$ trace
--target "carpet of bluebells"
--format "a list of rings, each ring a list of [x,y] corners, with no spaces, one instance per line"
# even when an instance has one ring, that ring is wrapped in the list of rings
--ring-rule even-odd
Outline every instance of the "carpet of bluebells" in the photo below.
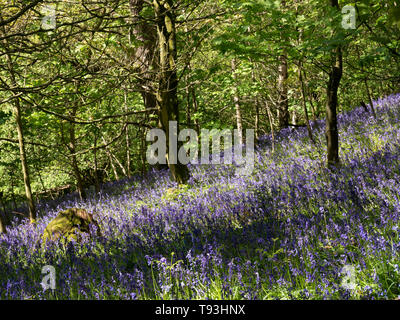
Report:
[[[398,299],[400,291],[400,93],[375,101],[377,119],[360,107],[339,116],[341,167],[329,170],[325,166],[326,155],[323,119],[312,123],[316,144],[311,143],[306,128],[282,130],[276,137],[273,150],[271,136],[262,137],[258,146],[255,169],[251,176],[239,176],[234,166],[190,166],[192,178],[187,185],[174,192],[167,189],[175,187],[167,171],[157,171],[104,185],[101,193],[81,203],[75,193],[54,201],[41,202],[38,206],[41,215],[35,226],[26,221],[14,221],[7,234],[0,236],[0,299]],[[71,207],[80,207],[94,213],[102,230],[102,237],[86,237],[82,243],[47,242],[44,246],[39,239],[45,227],[60,211]],[[44,265],[53,265],[56,271],[56,289],[44,291],[40,283],[44,275],[41,271]]]

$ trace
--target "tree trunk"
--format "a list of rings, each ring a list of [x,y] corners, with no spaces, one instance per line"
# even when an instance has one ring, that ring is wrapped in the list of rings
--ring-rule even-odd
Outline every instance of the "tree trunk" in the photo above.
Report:
[[[142,176],[144,176],[146,172],[146,138],[147,130],[146,128],[142,128],[144,129],[140,130],[141,141],[140,146],[141,164],[141,172]]]
[[[364,82],[366,89],[367,94],[371,107],[372,112],[375,119],[377,118],[376,112],[374,106],[373,101],[368,84],[367,78],[365,76],[364,78]]]
[[[35,205],[32,194],[30,180],[29,169],[27,163],[23,131],[23,128],[21,116],[21,109],[18,98],[15,101],[15,107],[14,109],[17,127],[20,155],[25,191],[29,209],[29,216],[31,224],[36,222],[36,210]]]
[[[259,134],[260,130],[259,126],[260,120],[259,103],[258,96],[255,100],[255,121],[254,125],[255,131],[255,138],[258,143],[259,140]]]
[[[94,151],[93,149],[94,157],[94,168],[95,188],[96,196],[100,191],[100,183],[98,174],[98,170],[97,151],[97,145],[98,135],[97,128],[96,126],[94,137]]]
[[[4,215],[5,217],[7,214],[7,212],[5,204],[2,193],[0,196],[0,204],[2,208]]]
[[[18,140],[20,155],[20,159],[22,167],[23,178],[24,182],[26,198],[28,203],[29,211],[29,217],[31,223],[36,223],[36,210],[35,205],[32,194],[30,180],[29,168],[27,162],[24,137],[21,111],[21,107],[19,98],[14,98],[14,110],[16,125],[18,136]],[[6,54],[8,68],[13,88],[17,88],[17,82],[11,57],[9,53]],[[3,28],[3,33],[5,33],[4,26]]]
[[[194,109],[193,112],[196,113],[198,112],[198,103],[196,95],[195,89],[192,85],[191,90],[191,92],[193,104]],[[197,133],[198,137],[200,134],[200,124],[198,119],[197,116],[194,120],[195,129]]]
[[[272,152],[274,152],[275,148],[275,137],[273,120],[273,116],[268,103],[267,100],[268,99],[265,99],[266,109],[269,121],[271,131],[272,143]]]
[[[258,143],[259,140],[259,133],[260,129],[259,125],[260,121],[260,116],[259,99],[258,95],[257,95],[254,102],[255,104],[255,120],[254,124],[255,132],[255,138]],[[250,61],[252,64],[252,70],[251,75],[253,84],[256,84],[255,65],[251,58]]]
[[[106,147],[105,150],[111,162],[111,164],[113,168],[115,171],[116,173],[114,162],[119,166],[124,176],[128,176],[127,172],[124,167],[123,165],[114,154],[110,151],[108,147]],[[102,137],[102,140],[104,144],[108,144],[107,143],[104,137]],[[113,158],[114,160],[114,161],[112,160]],[[116,179],[119,180],[119,178]]]
[[[4,219],[3,218],[3,214],[4,213],[0,212],[0,234],[3,233],[7,233]]]
[[[125,135],[126,151],[126,172],[128,177],[130,178],[131,176],[131,161],[130,146],[129,127],[127,124],[125,131]],[[128,106],[127,97],[127,93],[125,90],[124,95],[124,102],[125,112],[128,113]],[[125,120],[127,123],[129,120],[128,115]]]
[[[285,128],[289,126],[289,120],[290,116],[289,114],[288,91],[287,81],[288,79],[288,66],[286,50],[283,50],[283,53],[279,56],[278,79],[278,91],[279,95],[278,106],[278,113],[279,129]],[[281,10],[287,10],[286,0],[281,0]],[[282,41],[287,42],[288,40],[285,34],[283,32],[281,35]]]
[[[279,73],[278,80],[279,102],[278,101],[279,109],[279,128],[282,129],[288,127],[289,123],[289,119],[288,96],[288,89],[287,85],[288,75],[287,56],[284,54],[279,57],[280,66],[279,64],[278,73]]]
[[[81,174],[79,167],[78,160],[76,154],[76,144],[75,129],[75,125],[73,122],[69,122],[69,143],[68,148],[70,152],[71,156],[71,164],[73,171],[77,184],[77,189],[81,200],[85,199],[87,196],[84,187]],[[74,106],[70,115],[72,119],[74,119],[76,115],[77,110],[77,106]]]
[[[170,141],[169,123],[176,120],[178,127],[177,129],[179,133],[179,105],[177,93],[178,81],[176,65],[177,56],[176,37],[175,14],[173,10],[173,0],[154,0],[153,4],[155,12],[157,24],[157,30],[159,45],[160,67],[159,80],[156,97],[157,99],[157,106],[159,114],[159,126],[166,133],[167,153],[167,160],[169,168],[175,181],[180,184],[184,184],[189,178],[189,172],[187,166],[180,163],[177,156],[178,150],[172,150],[172,145],[170,145]]]
[[[367,96],[371,106],[371,110],[373,115],[375,119],[377,118],[375,110],[373,103],[373,100],[371,95],[370,90],[368,83],[367,75],[366,73],[363,65],[361,65],[361,71],[364,77],[363,76],[363,80],[366,90]],[[360,54],[358,46],[357,48],[357,54],[359,61],[360,59]]]
[[[157,37],[157,30],[152,23],[147,22],[150,21],[140,16],[140,14],[144,8],[145,0],[130,0],[130,9],[134,26],[132,30],[136,41],[140,43],[140,46],[136,49],[135,56],[136,67],[140,74],[141,80],[140,79],[141,94],[143,99],[144,105],[146,109],[152,109],[156,108],[156,97],[154,93],[154,85],[156,81],[156,76],[158,68],[158,59],[156,59]]]
[[[113,161],[112,157],[110,153],[106,148],[105,150],[107,155],[114,174],[114,176],[117,181],[121,179],[120,178],[117,171]]]
[[[14,189],[15,185],[13,177],[11,175],[11,199],[14,209],[15,212],[17,209],[17,205],[15,195]],[[14,175],[14,173],[11,174]]]
[[[309,136],[312,142],[315,144],[315,141],[313,137],[312,129],[310,125],[309,117],[307,107],[306,96],[304,83],[302,73],[302,64],[300,61],[299,66],[299,71],[298,69],[299,76],[299,80],[301,87],[301,92],[303,104],[303,109],[305,116],[306,124]]]
[[[191,86],[189,82],[189,78],[188,75],[185,75],[185,85],[186,103],[186,124],[187,128],[191,128],[191,121],[192,123],[191,116],[191,95],[190,88]],[[189,65],[188,70],[190,73],[190,67]]]
[[[236,118],[238,134],[238,140],[242,145],[243,143],[243,133],[242,118],[240,104],[240,100],[238,87],[237,80],[236,69],[237,67],[236,60],[235,58],[231,60],[231,66],[232,74],[234,82],[234,103],[236,114]]]
[[[338,166],[340,164],[339,151],[339,143],[337,121],[338,93],[338,91],[343,72],[343,57],[341,45],[338,45],[332,54],[332,62],[327,90],[326,124],[327,155],[327,161],[328,167]],[[340,9],[339,7],[338,0],[331,0],[331,6]]]
[[[6,211],[5,206],[3,202],[3,195],[0,191],[0,203],[2,207],[3,211],[4,212],[0,211],[0,233],[7,233],[6,228],[6,221],[5,217],[6,215]]]

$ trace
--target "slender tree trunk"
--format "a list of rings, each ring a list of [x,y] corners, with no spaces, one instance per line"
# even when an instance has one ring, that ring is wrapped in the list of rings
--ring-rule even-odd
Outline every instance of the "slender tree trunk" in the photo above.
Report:
[[[123,165],[122,164],[115,155],[111,153],[112,156],[117,164],[121,169],[122,172],[124,176],[128,176],[126,171]]]
[[[332,62],[327,90],[326,124],[327,155],[327,159],[328,167],[337,166],[340,164],[339,151],[339,144],[337,120],[338,95],[338,91],[343,72],[343,57],[341,45],[337,45],[337,46],[332,54]],[[331,6],[340,11],[338,0],[331,0]]]
[[[317,120],[320,115],[321,111],[320,109],[319,111],[319,106],[318,95],[314,92],[310,93],[309,94],[309,99],[311,107],[312,107],[314,120]],[[317,102],[315,107],[313,101]],[[307,83],[307,78],[306,81]]]
[[[191,116],[191,104],[192,106],[191,99],[192,95],[191,94],[191,88],[192,86],[189,80],[189,75],[191,71],[191,65],[189,60],[187,63],[187,72],[185,76],[185,84],[186,104],[186,126],[191,129],[191,121],[192,123]],[[185,24],[184,30],[186,34],[186,36],[189,36],[188,24]]]
[[[312,112],[313,120],[316,121],[318,117],[317,114],[316,109],[313,103],[312,98],[313,97],[309,97],[309,100],[311,107]]]
[[[158,59],[156,59],[157,35],[157,30],[152,23],[149,23],[148,20],[140,16],[146,2],[145,0],[130,0],[130,9],[134,26],[132,30],[136,41],[140,43],[139,47],[136,50],[134,58],[136,63],[135,65],[140,74],[141,79],[140,84],[142,92],[141,92],[144,104],[146,109],[152,109],[156,108],[156,97],[154,93],[154,85],[156,81],[156,76],[158,69]]]
[[[259,103],[258,96],[255,101],[255,124],[254,122],[255,130],[255,137],[256,141],[259,141],[259,134],[260,130],[259,128],[260,118]]]
[[[287,57],[284,53],[283,55],[279,56],[279,60],[280,64],[278,70],[279,75],[278,78],[279,101],[278,103],[279,107],[278,112],[279,110],[279,127],[280,129],[288,127],[289,123],[289,119],[288,96],[288,86],[287,88],[288,72]]]
[[[85,191],[81,174],[79,167],[78,160],[76,154],[76,142],[75,129],[75,125],[72,121],[69,124],[69,143],[68,148],[71,155],[71,164],[73,171],[77,184],[77,189],[81,200],[85,199],[87,196]],[[72,119],[74,119],[76,115],[77,110],[77,106],[73,106],[72,111],[70,115]]]
[[[14,98],[14,110],[16,125],[18,136],[18,141],[20,154],[20,158],[25,189],[26,198],[28,203],[29,211],[29,217],[31,223],[36,223],[36,209],[32,193],[30,179],[29,168],[27,162],[24,137],[21,111],[21,107],[19,98]],[[12,86],[15,88],[17,87],[17,82],[13,64],[11,57],[9,53],[6,54],[8,69]],[[5,33],[5,30],[3,26],[3,33]]]
[[[186,103],[186,125],[189,129],[191,126],[191,96],[189,79],[188,75],[185,75],[185,85]],[[190,67],[188,67],[188,71],[190,71]]]
[[[94,169],[95,187],[95,191],[97,195],[100,191],[100,183],[98,175],[98,169],[97,150],[97,143],[98,137],[97,126],[95,131],[94,138],[94,148],[93,152],[94,158]]]
[[[11,198],[14,209],[15,212],[17,210],[17,206],[14,190],[15,185],[14,180],[11,176]]]
[[[2,207],[2,209],[5,217],[7,214],[7,212],[3,196],[1,193],[0,198],[0,204]]]
[[[366,90],[367,96],[371,106],[371,110],[374,118],[376,119],[377,118],[374,106],[373,101],[368,83],[367,75],[365,71],[363,64],[361,67],[361,71],[364,77],[363,76],[363,80]],[[358,59],[360,59],[360,54],[359,49],[357,46],[357,51]]]
[[[146,132],[146,128],[143,128],[143,131],[141,131],[141,143],[140,147],[141,153],[140,151],[141,157],[141,172],[142,176],[144,176],[146,172]]]
[[[106,148],[105,150],[107,155],[114,174],[114,176],[117,181],[121,179],[120,178],[117,171],[115,166],[113,162],[113,159],[110,153]]]
[[[305,116],[306,124],[309,136],[312,142],[315,144],[315,141],[313,136],[312,129],[310,125],[309,117],[307,107],[306,96],[304,83],[302,73],[302,64],[300,61],[299,66],[299,71],[298,69],[299,76],[299,80],[301,87],[301,92],[303,104],[303,109]]]
[[[18,98],[15,101],[15,107],[14,109],[17,126],[18,140],[19,141],[20,157],[22,168],[23,177],[26,197],[28,202],[30,223],[36,223],[36,211],[35,204],[33,198],[31,189],[29,169],[27,163],[24,138],[23,132],[23,128],[21,116],[21,109]]]
[[[192,98],[194,110],[193,109],[194,113],[197,113],[198,111],[198,102],[197,100],[195,88],[192,86],[190,91],[191,91]],[[195,129],[197,133],[198,137],[200,134],[200,124],[198,119],[197,116],[194,120]]]
[[[170,170],[175,181],[180,184],[184,184],[189,178],[189,172],[187,167],[179,162],[177,155],[173,152],[169,155],[172,147],[169,142],[170,133],[169,128],[170,121],[176,121],[178,125],[178,133],[179,131],[179,105],[177,93],[178,81],[176,65],[177,58],[176,35],[175,16],[172,0],[154,0],[153,3],[156,15],[158,39],[159,43],[160,66],[158,90],[156,95],[157,99],[157,107],[159,111],[159,126],[163,129],[166,134],[167,140],[167,159]]]
[[[5,220],[6,213],[5,206],[3,202],[3,196],[1,192],[0,194],[0,203],[2,207],[3,211],[4,212],[0,211],[0,233],[7,233],[6,228],[6,218]]]
[[[366,76],[364,79],[364,83],[366,88],[367,95],[370,103],[372,112],[375,119],[377,118],[376,112],[374,106],[373,100],[371,95],[368,83]]]
[[[272,152],[274,152],[275,148],[275,137],[273,120],[273,116],[271,110],[267,101],[267,98],[265,101],[267,114],[268,116],[270,126],[271,130],[272,144]]]
[[[243,131],[242,118],[240,104],[239,89],[238,91],[237,77],[236,73],[237,65],[236,60],[234,57],[231,61],[231,67],[234,83],[234,103],[236,115],[236,119],[238,134],[238,139],[241,145],[242,143],[243,145]]]
[[[129,127],[127,124],[125,131],[126,152],[126,172],[128,177],[131,177],[131,161],[130,146]],[[125,90],[124,94],[124,98],[125,112],[127,113],[128,111],[127,94]],[[126,122],[128,122],[128,115],[126,118]]]
[[[257,142],[259,139],[259,132],[260,114],[259,101],[258,94],[255,99],[255,120],[254,124],[255,130],[255,136]],[[256,84],[256,77],[255,72],[254,63],[251,58],[250,61],[252,64],[253,65],[251,75],[253,84]],[[250,28],[249,29],[250,31]]]
[[[54,200],[53,194],[51,189],[47,190],[45,186],[44,181],[43,181],[40,169],[36,166],[38,165],[34,165],[35,170],[39,179],[42,189],[43,194],[50,193],[50,197]],[[37,197],[37,201],[39,200],[39,196],[37,194],[36,199]]]
[[[283,50],[283,53],[279,56],[278,79],[278,89],[279,95],[278,106],[278,111],[279,129],[285,128],[289,126],[289,121],[290,117],[289,112],[288,89],[287,80],[288,82],[288,66],[286,50]],[[281,0],[281,6],[282,10],[287,10],[286,4],[286,0]],[[287,40],[284,34],[280,34],[283,41],[287,41]]]
[[[105,153],[106,152],[108,158],[114,174],[116,180],[120,180],[120,178],[118,174],[118,172],[114,163],[113,156],[111,152],[109,150],[107,146],[105,149]],[[106,143],[106,141],[104,137],[102,137],[102,140],[105,145]]]
[[[5,223],[3,216],[3,214],[4,213],[0,212],[0,234],[3,233],[7,233]]]

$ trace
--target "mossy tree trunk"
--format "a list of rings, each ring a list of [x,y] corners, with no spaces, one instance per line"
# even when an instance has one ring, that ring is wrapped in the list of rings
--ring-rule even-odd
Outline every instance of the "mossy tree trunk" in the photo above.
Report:
[[[175,155],[171,158],[169,154],[170,148],[169,138],[170,134],[169,129],[169,123],[175,120],[178,124],[178,133],[179,131],[179,105],[177,93],[178,82],[177,71],[177,58],[176,35],[175,16],[172,0],[154,0],[153,2],[157,24],[157,30],[159,45],[159,59],[160,65],[158,86],[156,96],[156,101],[159,114],[159,126],[166,133],[167,141],[167,160],[169,168],[175,181],[183,185],[189,178],[189,172],[186,165],[181,164]]]

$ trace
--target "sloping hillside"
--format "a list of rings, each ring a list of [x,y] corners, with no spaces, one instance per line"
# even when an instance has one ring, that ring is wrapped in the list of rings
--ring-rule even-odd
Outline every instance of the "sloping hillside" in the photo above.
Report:
[[[400,294],[400,230],[400,94],[376,101],[378,120],[360,107],[339,116],[342,167],[332,172],[325,168],[324,120],[312,124],[317,144],[311,143],[305,128],[283,130],[277,135],[273,152],[271,136],[264,137],[260,142],[255,171],[248,177],[237,176],[233,167],[225,166],[212,167],[190,166],[192,177],[187,186],[175,191],[169,188],[175,187],[166,171],[150,172],[146,178],[138,177],[105,185],[101,195],[82,203],[72,196],[59,203],[41,203],[39,210],[43,213],[36,226],[27,224],[11,227],[6,235],[0,235],[0,299],[44,298],[49,299],[206,299],[306,299],[397,298]],[[40,237],[47,224],[61,209],[79,206],[95,213],[104,237],[66,245],[56,242],[41,246]],[[43,292],[40,284],[44,265],[53,265],[57,271],[56,290]]]

